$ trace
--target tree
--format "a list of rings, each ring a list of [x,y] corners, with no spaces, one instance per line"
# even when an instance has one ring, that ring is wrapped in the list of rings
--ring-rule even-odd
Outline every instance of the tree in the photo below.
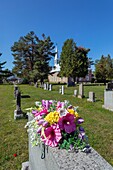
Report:
[[[95,76],[98,82],[102,82],[106,83],[106,79],[107,80],[113,79],[113,58],[112,60],[109,54],[107,57],[103,55],[102,55],[100,60],[96,60],[95,63]]]
[[[3,70],[4,66],[6,63],[6,61],[1,63],[0,61],[0,84],[2,82],[3,78],[9,77],[9,76],[13,74],[7,69]],[[0,57],[2,54],[3,53],[0,53]]]
[[[62,48],[61,56],[60,57],[60,62],[61,70],[59,75],[61,76],[72,77],[73,77],[73,78],[75,82],[75,78],[84,77],[87,75],[88,71],[88,69],[91,63],[91,59],[88,58],[87,55],[90,50],[88,49],[86,49],[82,47],[77,47],[76,43],[72,40],[74,39],[67,39],[64,43],[63,47]]]
[[[15,73],[19,76],[24,77],[28,77],[26,78],[33,80],[35,83],[38,79],[39,80],[42,82],[43,82],[44,78],[48,76],[49,68],[49,62],[52,56],[56,55],[55,54],[53,51],[54,47],[53,42],[51,42],[51,40],[49,36],[47,38],[43,33],[42,38],[42,40],[39,39],[33,31],[24,36],[25,37],[20,37],[19,41],[14,43],[14,44],[11,48],[14,58],[14,62],[13,62],[15,66],[14,65],[13,72]]]

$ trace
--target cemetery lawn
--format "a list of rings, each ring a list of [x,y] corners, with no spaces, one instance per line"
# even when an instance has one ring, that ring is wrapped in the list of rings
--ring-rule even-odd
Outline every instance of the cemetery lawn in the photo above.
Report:
[[[52,91],[46,91],[40,88],[35,88],[34,86],[24,85],[19,85],[20,90],[22,94],[21,103],[22,111],[26,112],[25,108],[33,107],[35,102],[36,101],[40,101],[44,99],[50,100],[51,99],[63,101],[64,100],[69,100],[73,106],[79,106],[79,115],[85,120],[83,126],[89,139],[90,145],[102,156],[113,166],[113,112],[103,109],[102,106],[104,103],[104,92],[105,86],[85,86],[84,88],[85,94],[85,98],[81,99],[74,97],[73,98],[74,90],[79,88],[77,87],[65,87],[65,95],[58,94],[59,86],[54,85]],[[0,170],[20,170],[22,162],[28,161],[28,136],[27,131],[24,127],[28,120],[24,118],[18,120],[14,120],[14,110],[16,109],[14,95],[14,85],[0,85],[0,142]],[[96,98],[96,102],[92,103],[87,101],[89,91],[95,92]]]

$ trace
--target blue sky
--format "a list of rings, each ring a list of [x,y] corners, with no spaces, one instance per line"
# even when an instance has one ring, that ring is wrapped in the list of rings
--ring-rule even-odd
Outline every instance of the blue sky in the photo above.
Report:
[[[106,55],[110,54],[113,59],[113,0],[3,0],[0,4],[0,52],[2,53],[2,57],[0,57],[0,62],[7,61],[4,67],[11,70],[13,66],[12,61],[13,63],[13,57],[10,49],[14,42],[19,40],[20,36],[25,36],[28,32],[33,31],[37,34],[40,38],[43,33],[47,36],[50,36],[52,41],[56,44],[57,42],[59,53],[61,52],[64,41],[69,38],[73,38],[75,42],[76,42],[78,46],[82,46],[86,48],[90,48],[90,51],[87,57],[91,57],[93,61],[100,59],[101,55]]]

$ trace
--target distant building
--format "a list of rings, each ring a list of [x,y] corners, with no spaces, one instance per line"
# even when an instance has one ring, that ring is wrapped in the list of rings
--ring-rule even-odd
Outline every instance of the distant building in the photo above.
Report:
[[[65,83],[71,85],[75,84],[74,83],[73,78],[71,77],[60,77],[59,74],[60,70],[59,59],[60,59],[58,54],[58,50],[56,46],[55,52],[56,52],[54,60],[54,67],[53,65],[52,69],[49,74],[48,78],[49,82],[54,83]],[[80,77],[79,80],[79,82],[91,82],[93,74],[92,76],[92,71],[93,70],[89,69],[88,74],[85,78]]]
[[[20,78],[15,75],[9,77],[8,76],[7,81],[9,81],[9,82],[14,84],[15,83],[19,84],[22,83],[23,79]]]

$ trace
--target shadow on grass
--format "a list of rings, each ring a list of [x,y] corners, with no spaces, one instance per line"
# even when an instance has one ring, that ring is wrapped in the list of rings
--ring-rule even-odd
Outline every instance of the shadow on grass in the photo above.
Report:
[[[21,95],[21,98],[30,98],[30,96],[28,95]]]

